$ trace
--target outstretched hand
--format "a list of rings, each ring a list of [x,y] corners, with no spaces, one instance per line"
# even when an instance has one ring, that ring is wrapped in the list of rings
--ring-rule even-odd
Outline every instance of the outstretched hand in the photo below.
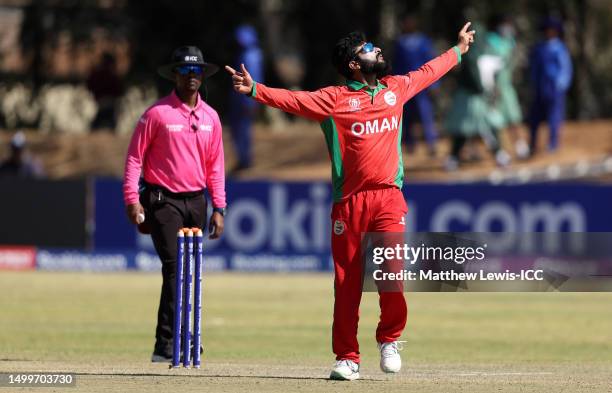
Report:
[[[460,31],[458,35],[458,41],[457,46],[460,50],[462,55],[468,52],[470,46],[474,41],[475,30],[467,31],[472,22],[467,22]]]
[[[235,70],[231,67],[226,65],[225,69],[232,77],[233,86],[235,91],[242,94],[250,94],[253,88],[253,81],[251,76],[242,63],[240,72]]]

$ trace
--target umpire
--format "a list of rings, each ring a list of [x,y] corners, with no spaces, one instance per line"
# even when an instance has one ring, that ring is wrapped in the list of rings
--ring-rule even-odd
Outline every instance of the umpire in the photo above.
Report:
[[[173,51],[171,63],[160,67],[157,71],[161,76],[174,82],[175,87],[171,94],[161,99],[145,111],[136,126],[128,150],[125,167],[123,190],[127,216],[132,223],[139,224],[144,213],[145,221],[139,228],[145,227],[150,231],[155,248],[162,262],[162,275],[163,279],[156,332],[156,341],[151,362],[171,362],[172,352],[176,261],[176,234],[181,227],[205,227],[207,206],[204,189],[208,189],[213,205],[213,213],[209,223],[210,239],[218,238],[223,232],[226,203],[224,157],[221,124],[217,112],[201,99],[199,90],[204,80],[218,71],[218,66],[205,62],[201,51],[195,46],[183,46]],[[139,195],[139,182],[142,170],[143,175],[141,192]]]

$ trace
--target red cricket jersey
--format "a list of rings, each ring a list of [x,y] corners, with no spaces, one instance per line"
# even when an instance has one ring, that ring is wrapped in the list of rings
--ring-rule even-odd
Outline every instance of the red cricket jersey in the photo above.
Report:
[[[349,80],[345,86],[331,86],[312,92],[299,91],[271,88],[255,82],[252,95],[257,101],[296,115],[318,121],[325,135],[332,166],[333,197],[335,202],[342,201],[358,191],[386,186],[395,186],[401,189],[404,177],[401,147],[402,117],[404,103],[440,78],[461,61],[461,54],[456,46],[416,70],[405,75],[387,76],[378,81],[378,85],[374,90],[357,81]]]

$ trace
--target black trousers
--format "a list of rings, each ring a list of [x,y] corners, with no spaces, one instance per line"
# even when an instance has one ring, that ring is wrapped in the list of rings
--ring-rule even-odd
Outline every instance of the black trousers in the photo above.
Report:
[[[176,194],[171,193],[159,187],[148,185],[140,196],[141,203],[145,209],[147,221],[150,221],[152,239],[156,250],[162,264],[162,284],[156,332],[156,350],[171,353],[173,334],[174,308],[176,292],[177,233],[180,228],[187,227],[199,227],[205,232],[207,205],[203,192],[196,193]]]

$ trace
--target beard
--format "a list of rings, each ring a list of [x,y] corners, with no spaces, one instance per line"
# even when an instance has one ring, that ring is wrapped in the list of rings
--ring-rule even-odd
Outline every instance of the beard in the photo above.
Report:
[[[369,61],[363,60],[359,60],[359,65],[360,63],[362,73],[367,75],[374,74],[379,77],[386,75],[389,71],[389,67],[388,63],[384,60]]]

